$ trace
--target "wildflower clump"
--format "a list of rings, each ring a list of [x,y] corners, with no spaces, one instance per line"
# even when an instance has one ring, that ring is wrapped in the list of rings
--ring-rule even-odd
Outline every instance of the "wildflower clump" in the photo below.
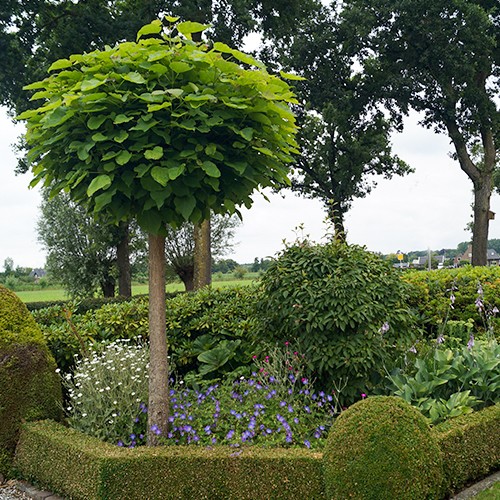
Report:
[[[379,396],[367,398],[353,405],[336,420],[330,432],[324,454],[324,476],[328,499],[361,498],[378,498],[387,500],[440,498],[443,481],[443,468],[439,447],[424,417],[414,408],[400,398],[394,397]]]
[[[144,403],[148,395],[148,370],[149,350],[146,344],[134,344],[129,340],[119,340],[109,344],[94,352],[87,358],[78,358],[73,375],[67,374],[62,381],[68,392],[68,403],[66,410],[69,426],[102,440],[117,443],[138,444],[144,442],[144,435],[138,430],[145,421],[146,407]]]

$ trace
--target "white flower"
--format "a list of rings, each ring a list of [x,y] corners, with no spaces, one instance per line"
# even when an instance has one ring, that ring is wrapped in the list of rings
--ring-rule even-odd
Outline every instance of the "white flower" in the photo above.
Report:
[[[56,373],[60,373],[61,371],[58,367],[55,371]]]

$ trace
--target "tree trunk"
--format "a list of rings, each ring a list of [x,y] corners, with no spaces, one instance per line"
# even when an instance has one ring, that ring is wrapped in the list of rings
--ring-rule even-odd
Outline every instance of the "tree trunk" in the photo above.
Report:
[[[194,253],[194,290],[198,290],[206,286],[211,284],[211,228],[210,219],[204,221],[200,224],[196,224],[194,228],[194,238],[195,242]]]
[[[491,174],[483,173],[480,182],[474,183],[474,216],[473,227],[472,250],[472,260],[471,264],[474,266],[487,266],[487,250],[489,226],[489,218],[490,200],[492,188],[492,183]]]
[[[160,437],[166,435],[168,427],[169,403],[169,394],[168,351],[166,333],[165,259],[165,238],[162,236],[149,234],[149,327],[150,349],[149,384],[148,422],[147,441],[148,446],[156,446],[160,444]]]
[[[129,227],[128,222],[120,222],[120,232],[122,237],[117,247],[117,256],[118,278],[119,295],[128,298],[132,297],[131,280],[130,255],[129,244]]]
[[[194,289],[194,268],[192,267],[186,267],[181,270],[178,270],[177,273],[179,277],[182,281],[185,287],[186,292],[187,291],[193,291]]]
[[[105,298],[110,298],[115,296],[115,280],[111,277],[109,277],[100,283],[101,289]]]
[[[346,241],[346,237],[344,224],[344,220],[342,211],[336,208],[336,203],[329,208],[329,216],[333,224],[334,228],[334,239],[336,242],[345,243]]]

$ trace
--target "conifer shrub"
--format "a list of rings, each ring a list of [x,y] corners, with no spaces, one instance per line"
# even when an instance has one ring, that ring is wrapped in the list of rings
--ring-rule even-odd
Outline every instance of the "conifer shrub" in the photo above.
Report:
[[[396,500],[413,500],[441,498],[444,480],[441,453],[436,439],[433,435],[425,419],[417,410],[398,397],[376,396],[358,402],[342,413],[331,428],[324,454],[324,474],[326,498],[343,500],[347,498]]]
[[[305,241],[286,248],[272,264],[262,277],[262,288],[258,305],[259,337],[271,341],[283,342],[293,340],[298,344],[319,387],[324,389],[331,387],[332,381],[347,383],[341,394],[346,405],[358,399],[361,393],[370,391],[383,377],[384,366],[390,368],[391,360],[398,356],[401,349],[410,347],[415,335],[413,316],[410,310],[405,304],[408,286],[400,280],[399,274],[378,256],[361,247],[335,242],[324,245],[314,245]]]
[[[13,292],[0,285],[0,454],[0,473],[10,476],[12,459],[18,437],[21,422],[46,418],[59,419],[61,415],[61,383],[56,371],[56,364],[45,343],[39,328],[24,305]]]

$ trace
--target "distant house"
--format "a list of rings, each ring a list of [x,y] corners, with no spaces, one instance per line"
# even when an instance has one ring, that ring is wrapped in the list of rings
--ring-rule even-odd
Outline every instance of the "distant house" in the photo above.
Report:
[[[470,263],[472,259],[472,244],[469,244],[467,248],[463,254],[458,256],[454,259],[454,263],[457,267],[460,263],[464,261]],[[487,266],[496,266],[500,265],[500,255],[493,249],[487,249]]]
[[[43,269],[33,269],[30,273],[30,277],[32,277],[36,280],[35,281],[46,276],[47,272]]]

